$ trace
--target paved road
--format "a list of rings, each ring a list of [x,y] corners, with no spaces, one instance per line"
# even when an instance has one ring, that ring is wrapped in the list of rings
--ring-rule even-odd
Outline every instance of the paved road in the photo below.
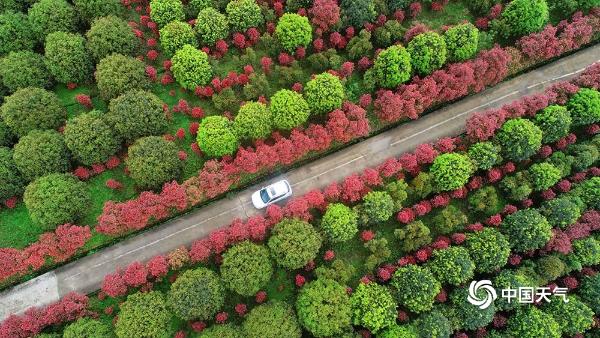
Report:
[[[497,108],[522,96],[539,92],[553,83],[571,78],[592,63],[599,61],[600,44],[525,74],[444,108],[342,150],[244,190],[228,198],[221,200],[88,256],[66,265],[6,291],[0,294],[0,320],[12,313],[18,313],[31,306],[48,304],[73,291],[89,293],[98,289],[104,276],[119,267],[124,267],[134,261],[144,261],[158,254],[165,253],[182,245],[186,245],[220,227],[228,225],[235,218],[245,218],[258,212],[252,206],[250,196],[259,187],[280,179],[285,178],[290,182],[296,195],[301,195],[315,188],[323,187],[333,181],[337,181],[354,172],[359,172],[368,167],[373,167],[390,157],[412,150],[419,144],[434,141],[441,137],[457,135],[464,131],[464,123],[472,113],[490,108]]]

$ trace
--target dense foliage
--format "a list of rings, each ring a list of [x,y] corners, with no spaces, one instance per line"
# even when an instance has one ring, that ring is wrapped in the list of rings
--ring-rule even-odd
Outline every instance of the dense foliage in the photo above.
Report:
[[[97,86],[101,97],[106,100],[112,99],[131,90],[138,89],[145,89],[149,88],[149,80],[145,72],[145,64],[137,59],[119,54],[112,54],[99,61],[96,68],[95,77],[97,82]]]
[[[335,281],[328,279],[318,279],[307,284],[299,292],[296,302],[296,308],[300,324],[316,337],[327,337],[339,335],[350,327],[351,323],[351,315],[350,298],[346,292],[346,288]]]
[[[179,21],[172,21],[160,29],[160,40],[162,49],[166,57],[171,57],[180,49],[186,45],[189,45],[197,48],[198,44],[194,30],[190,24]]]
[[[147,293],[136,293],[127,297],[127,300],[120,305],[119,317],[115,325],[115,331],[118,338],[127,338],[136,336],[155,337],[162,337],[170,335],[172,332],[171,326],[172,314],[168,309],[165,297],[160,291],[152,291]]]
[[[568,297],[567,302],[561,301],[550,302],[544,306],[544,310],[552,316],[558,324],[563,334],[570,336],[580,334],[591,328],[594,322],[594,312],[584,303],[575,297]]]
[[[329,73],[323,73],[316,76],[306,84],[305,91],[305,97],[312,112],[318,114],[324,114],[341,107],[343,101],[345,97],[345,90],[339,78]]]
[[[283,302],[274,301],[267,304],[260,305],[252,309],[247,315],[243,324],[243,330],[246,338],[276,338],[280,337],[301,338],[301,330],[297,319],[292,307]]]
[[[79,338],[83,337],[96,338],[109,338],[114,337],[112,326],[106,323],[99,320],[84,317],[68,325],[65,329],[63,333],[63,338]]]
[[[447,51],[446,42],[442,36],[434,32],[426,32],[416,36],[408,43],[407,50],[410,55],[412,67],[414,71],[421,75],[427,75],[442,67],[446,61],[447,57]]]
[[[540,112],[537,113],[535,117],[535,123],[541,130],[543,134],[542,141],[544,143],[549,143],[557,141],[561,138],[566,136],[569,133],[572,122],[571,116],[566,107],[557,105],[552,105],[545,108]]]
[[[258,102],[246,102],[240,109],[233,122],[233,128],[240,139],[249,140],[264,138],[270,135],[272,128],[272,118],[270,110],[268,110],[265,104]]]
[[[203,119],[200,125],[197,137],[197,142],[201,150],[209,157],[218,157],[232,154],[237,150],[239,141],[237,136],[233,129],[232,124],[227,118],[220,116],[210,116]]]
[[[275,226],[269,239],[268,244],[272,257],[278,265],[289,270],[293,270],[301,268],[316,257],[321,246],[322,241],[319,233],[314,229],[312,225],[306,222],[295,219],[284,220]]]
[[[235,245],[228,249],[223,255],[223,262],[220,269],[223,280],[227,288],[243,296],[252,296],[262,288],[270,279],[273,273],[273,267],[268,250],[264,246],[245,241]]]
[[[95,60],[99,61],[114,53],[125,55],[132,56],[138,47],[138,43],[134,33],[125,20],[115,16],[108,16],[99,18],[93,21],[90,29],[86,32],[87,43],[87,47]]]
[[[374,21],[376,17],[375,5],[373,0],[343,0],[340,2],[340,6],[342,13],[342,18],[345,23],[357,27],[362,27],[365,23]]]
[[[394,295],[399,304],[408,310],[415,313],[420,313],[426,311],[431,310],[433,306],[435,296],[441,291],[441,283],[436,279],[428,268],[415,265],[409,265],[404,267],[400,267],[394,274],[392,278],[391,283],[394,289]]]
[[[518,118],[516,119],[511,119],[504,123],[500,129],[496,137],[502,148],[503,153],[505,157],[511,160],[518,161],[524,160],[530,157],[538,151],[541,146],[542,138],[542,131],[532,122],[525,119]]]
[[[150,0],[150,16],[152,20],[160,27],[164,27],[169,23],[173,21],[184,21],[185,17],[184,8],[182,2],[179,0]]]
[[[475,266],[469,255],[469,251],[462,247],[451,247],[444,250],[437,250],[433,251],[431,260],[427,266],[435,278],[443,284],[449,284],[457,286],[473,278]]]
[[[91,23],[94,19],[104,17],[111,15],[119,16],[123,14],[123,6],[119,0],[73,0],[73,4],[75,5],[77,11],[81,17]]]
[[[507,263],[510,252],[510,245],[511,245],[505,236],[495,229],[487,228],[479,232],[472,233],[467,235],[466,246],[472,259],[475,264],[475,271],[481,273],[491,272],[502,267]]]
[[[469,23],[454,26],[450,28],[444,33],[444,37],[447,49],[448,60],[453,62],[462,61],[472,58],[477,51],[479,40],[479,31],[475,26]]]
[[[128,155],[126,162],[131,177],[135,182],[138,187],[145,189],[160,189],[164,183],[178,178],[181,173],[182,167],[182,163],[178,156],[178,147],[172,142],[170,142],[159,136],[148,136],[138,139],[128,150]]]
[[[466,184],[474,170],[472,162],[467,156],[456,153],[449,153],[445,154],[442,154],[436,157],[430,170],[433,181],[437,189],[441,191],[445,191],[457,189]]]
[[[495,32],[507,39],[524,35],[542,30],[542,29],[549,19],[549,15],[548,6],[545,0],[512,0],[502,12],[498,20],[492,22],[492,26]]]
[[[596,90],[585,88],[581,88],[567,103],[567,108],[572,118],[574,127],[599,122],[600,120],[600,93]]]
[[[194,27],[200,41],[204,45],[214,45],[218,40],[225,39],[229,33],[229,25],[226,16],[215,9],[211,7],[203,9],[198,13],[196,24]]]
[[[20,139],[18,143],[14,146],[14,153],[13,157],[16,165],[24,178],[29,181],[33,180],[51,173],[59,173],[68,171],[70,167],[69,157],[70,158],[68,150],[62,135],[53,130],[35,130]]]
[[[66,146],[76,160],[85,165],[89,165],[106,162],[110,156],[114,155],[120,148],[120,137],[116,135],[114,129],[106,122],[101,113],[97,111],[81,114],[72,119],[68,120],[63,134]]]
[[[0,60],[0,78],[4,86],[11,92],[28,87],[36,87],[45,88],[50,86],[52,82],[51,76],[45,64],[45,60],[42,55],[29,51],[24,50],[22,51],[11,52]]]
[[[71,32],[76,30],[78,22],[78,18],[75,9],[70,3],[65,0],[41,0],[36,2],[28,9],[28,18],[35,36],[39,41],[43,41],[48,34],[59,31],[67,32]]]
[[[394,88],[410,79],[412,69],[411,62],[411,56],[402,45],[394,45],[380,52],[375,60],[373,71],[378,84],[383,87],[388,88]]]
[[[264,21],[260,6],[253,0],[235,0],[229,2],[226,7],[227,18],[230,26],[234,31],[239,31],[243,32],[252,27],[259,27]]]
[[[321,227],[330,241],[335,243],[338,242],[344,242],[354,237],[358,230],[358,217],[354,211],[346,205],[339,203],[333,203],[328,206],[322,219],[321,223]]]
[[[271,97],[271,101],[269,109],[272,116],[273,125],[278,129],[289,130],[301,125],[307,121],[310,114],[310,109],[308,104],[304,99],[301,94],[287,89],[283,89],[278,91]]]
[[[523,252],[538,249],[544,246],[550,239],[552,235],[551,231],[552,227],[545,218],[536,209],[524,209],[507,216],[502,222],[500,229],[509,239],[511,247],[518,252]]]
[[[500,147],[492,142],[479,142],[470,146],[468,150],[468,155],[477,169],[489,170],[495,165],[501,162],[502,158],[500,155]]]
[[[172,285],[167,297],[167,302],[169,306],[177,316],[183,319],[188,320],[194,319],[205,320],[211,319],[219,310],[223,306],[225,299],[225,290],[220,278],[216,273],[209,269],[200,267],[196,269],[184,271]]]
[[[186,44],[180,49],[176,51],[172,59],[172,64],[171,69],[178,83],[183,87],[192,90],[199,86],[204,85],[210,81],[212,74],[212,69],[208,61],[208,57],[206,53],[188,44]]]
[[[0,9],[0,55],[6,54],[12,51],[27,50],[33,49],[35,42],[33,35],[32,29],[26,15],[20,12],[6,11],[2,12]]]
[[[10,148],[0,147],[0,179],[3,183],[0,187],[0,201],[6,200],[12,197],[21,195],[24,191],[25,183],[14,162],[13,157],[13,153]]]
[[[365,327],[375,333],[394,324],[397,314],[396,309],[397,305],[391,293],[387,287],[372,282],[366,284],[360,283],[356,288],[352,294],[350,300],[352,311],[352,321],[354,325],[359,325]]]
[[[561,336],[560,326],[551,315],[533,306],[527,306],[517,310],[517,312],[508,319],[507,333],[514,337],[533,338],[537,337],[560,338]]]
[[[361,210],[365,215],[369,223],[376,224],[387,221],[391,218],[395,210],[395,206],[394,201],[388,193],[384,191],[371,191],[364,196],[362,205]]]
[[[61,32],[57,32],[47,35],[45,43],[45,62],[49,71],[58,82],[65,83],[81,83],[89,79],[93,68],[91,58],[85,44],[85,40],[81,35]]]
[[[312,27],[309,22],[307,17],[298,15],[299,14],[285,13],[279,20],[276,27],[275,34],[278,41],[285,51],[290,52],[294,52],[299,47],[305,47],[309,45],[312,40]]]
[[[20,137],[24,136],[33,130],[40,129],[55,129],[62,125],[66,118],[66,111],[58,97],[53,93],[40,88],[24,88],[17,91],[10,96],[5,97],[5,102],[0,108],[0,114],[6,125],[10,128],[11,132]]]
[[[531,166],[528,171],[529,177],[533,187],[534,191],[540,191],[545,190],[551,187],[557,183],[561,179],[561,174],[560,170],[553,165],[549,163],[538,163]]]

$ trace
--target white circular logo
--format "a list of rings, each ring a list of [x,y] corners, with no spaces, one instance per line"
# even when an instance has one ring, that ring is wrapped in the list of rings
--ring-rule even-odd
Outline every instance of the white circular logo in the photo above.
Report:
[[[476,306],[483,310],[487,308],[491,305],[493,301],[497,299],[497,294],[490,280],[483,280],[479,281],[471,281],[469,288],[469,293],[467,299],[470,303]],[[486,294],[482,297],[482,293],[478,292],[481,290]]]

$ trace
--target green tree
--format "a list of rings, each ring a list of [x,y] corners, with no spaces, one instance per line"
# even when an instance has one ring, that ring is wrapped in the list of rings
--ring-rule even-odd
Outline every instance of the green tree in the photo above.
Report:
[[[14,136],[13,133],[8,126],[1,117],[2,113],[2,109],[0,106],[0,147],[7,147],[12,146],[14,140]]]
[[[110,101],[109,107],[109,111],[106,115],[106,122],[113,128],[117,135],[123,139],[128,143],[131,143],[140,137],[156,135],[160,135],[167,131],[168,122],[163,109],[163,103],[157,96],[150,92],[142,90],[132,90]]]
[[[36,87],[45,88],[50,86],[52,82],[51,76],[45,64],[44,56],[30,51],[25,50],[21,51],[11,52],[0,60],[0,78],[4,86],[11,92],[15,92],[16,90],[28,87]]]
[[[19,196],[24,192],[25,183],[19,172],[17,167],[14,162],[13,157],[13,153],[11,149],[6,147],[0,147],[0,179],[2,183],[0,186],[0,202],[15,196]]]
[[[362,210],[366,215],[371,224],[372,223],[375,224],[388,221],[392,216],[395,210],[394,202],[391,196],[387,192],[383,191],[372,191],[363,196]]]
[[[410,79],[412,70],[411,61],[411,57],[407,50],[400,45],[395,45],[387,48],[380,52],[375,60],[373,69],[376,80],[379,85],[385,88],[395,88]]]
[[[512,0],[502,12],[499,19],[493,21],[491,25],[494,32],[506,39],[515,38],[542,30],[549,19],[549,13],[547,4],[545,0]]]
[[[81,114],[72,119],[68,120],[63,134],[66,146],[71,152],[74,158],[81,163],[89,166],[96,163],[103,163],[107,161],[109,157],[115,154],[120,148],[120,139],[102,117],[101,113],[97,111],[92,112]]]
[[[199,39],[202,44],[212,46],[219,40],[227,38],[229,34],[229,24],[226,16],[210,6],[209,8],[202,9],[198,14],[195,27],[194,27]]]
[[[463,213],[461,209],[453,205],[448,205],[437,214],[433,219],[431,226],[432,230],[440,234],[450,234],[460,230],[468,223],[468,217]]]
[[[408,184],[403,179],[399,179],[389,183],[385,187],[385,189],[394,201],[395,205],[395,211],[399,210],[403,207],[403,202],[409,197],[407,192],[408,188]]]
[[[415,327],[410,325],[392,325],[392,326],[383,331],[378,337],[385,338],[396,338],[400,337],[405,338],[418,338],[418,334]]]
[[[186,271],[178,277],[172,285],[167,297],[167,302],[169,306],[178,317],[185,320],[199,319],[200,320],[209,320],[220,310],[224,303],[225,299],[225,290],[220,278],[215,272],[204,267],[200,267],[195,269]]]
[[[563,334],[566,335],[571,336],[583,333],[591,328],[594,322],[594,312],[585,303],[581,302],[578,298],[571,296],[567,298],[568,302],[560,301],[554,301],[549,303],[544,306],[544,311],[545,311],[554,317],[554,319],[558,324]]]
[[[469,291],[467,287],[460,287],[453,291],[450,296],[451,303],[457,315],[460,327],[466,330],[475,330],[479,328],[484,327],[491,323],[494,317],[496,310],[495,306],[493,302],[487,308],[482,309],[478,306],[474,305],[467,301]],[[476,296],[480,299],[484,299],[487,295],[487,291],[482,289],[477,289]]]
[[[300,323],[305,328],[315,337],[329,337],[339,335],[351,327],[351,311],[350,298],[346,292],[346,288],[335,281],[328,279],[319,279],[309,283],[302,287],[297,297],[296,304],[296,309]]]
[[[119,0],[73,0],[76,9],[82,18],[91,23],[94,19],[111,15],[120,16],[123,14],[123,6]]]
[[[344,285],[348,283],[356,273],[356,269],[351,263],[344,261],[340,259],[337,259],[332,262],[330,268],[324,265],[318,266],[315,270],[315,274],[318,279],[329,279],[334,280],[339,283]]]
[[[587,208],[600,209],[600,177],[593,177],[581,183],[576,187],[575,192],[578,197],[580,197],[587,207]]]
[[[420,198],[424,198],[430,195],[433,191],[433,181],[432,177],[429,173],[421,171],[410,183],[410,195],[414,194]]]
[[[554,255],[547,255],[549,256],[544,256],[538,259],[535,266],[535,271],[539,278],[539,284],[544,285],[556,279],[565,273],[565,265],[562,260],[558,257]]]
[[[363,27],[364,23],[374,21],[376,17],[377,13],[375,9],[375,5],[373,0],[342,0],[340,3],[341,12],[342,16],[342,21],[346,24],[357,27]]]
[[[35,180],[26,187],[24,195],[24,201],[30,216],[33,221],[48,230],[52,230],[57,226],[62,224],[74,222],[82,216],[88,208],[91,201],[91,196],[85,184],[79,181],[75,176],[68,174],[54,173],[42,177]]]
[[[212,74],[212,68],[208,61],[208,55],[204,52],[190,45],[186,44],[181,49],[177,50],[172,58],[172,64],[171,69],[176,80],[184,88],[192,90],[199,86],[205,85],[211,80]]]
[[[560,169],[549,163],[538,163],[531,165],[528,171],[529,177],[535,191],[540,191],[545,190],[551,187],[557,183],[561,178],[561,173]]]
[[[432,257],[428,263],[427,266],[435,278],[442,284],[450,284],[456,286],[464,283],[473,278],[474,275],[475,265],[469,255],[469,251],[463,247],[451,247],[441,250],[433,250]]]
[[[16,165],[22,175],[27,181],[31,181],[37,178],[51,173],[68,171],[70,167],[69,158],[69,153],[64,141],[63,136],[54,130],[35,130],[20,139],[16,146],[15,144],[13,157]]]
[[[432,241],[430,229],[420,220],[418,220],[408,224],[403,228],[396,229],[394,232],[394,236],[400,240],[401,240],[401,248],[404,252],[408,252],[416,250],[423,246],[428,244]]]
[[[372,282],[370,283],[360,283],[356,288],[352,294],[350,300],[352,311],[352,320],[354,325],[362,326],[370,330],[371,332],[376,333],[390,326],[394,325],[397,313],[396,310],[397,305],[390,291],[387,287],[379,285],[376,283]]]
[[[113,330],[111,325],[99,320],[84,317],[77,320],[66,326],[63,332],[63,338],[111,338],[115,337]]]
[[[549,143],[557,141],[561,138],[566,136],[569,133],[572,122],[571,116],[566,107],[557,105],[551,105],[536,114],[534,122],[541,130],[543,134],[542,141],[544,143]]]
[[[273,227],[268,244],[272,257],[278,265],[286,269],[293,270],[301,268],[316,257],[321,246],[322,242],[321,237],[311,224],[297,219],[285,219]]]
[[[414,313],[419,313],[431,310],[436,296],[441,291],[441,284],[427,267],[423,267],[412,264],[397,269],[392,278],[391,283],[395,298],[401,306]]]
[[[343,101],[345,97],[344,87],[338,77],[328,73],[323,73],[316,76],[306,84],[305,91],[305,98],[312,112],[318,114],[324,114],[341,107]]]
[[[472,1],[465,2],[465,4],[471,11],[480,16],[484,16],[488,14],[490,10],[494,5],[503,2],[500,0],[470,0]]]
[[[469,209],[473,211],[478,214],[485,216],[490,216],[495,214],[500,211],[500,205],[499,200],[498,193],[497,189],[493,186],[486,186],[480,189],[479,189],[474,192],[468,197]]]
[[[204,330],[200,333],[199,338],[244,338],[240,328],[230,323],[227,324],[213,325]]]
[[[502,267],[507,263],[510,252],[510,244],[506,237],[499,232],[497,229],[485,228],[484,230],[468,234],[466,242],[466,247],[469,251],[470,256],[475,264],[475,271],[479,273],[487,273],[492,272]]]
[[[23,137],[33,130],[40,129],[56,129],[64,123],[67,113],[60,100],[54,93],[44,89],[31,87],[18,90],[10,96],[5,97],[5,102],[0,108],[0,114],[5,123],[16,136]]]
[[[599,148],[593,144],[589,143],[579,143],[568,146],[568,153],[574,157],[574,160],[572,166],[575,171],[582,171],[592,166],[600,157]]]
[[[230,26],[234,31],[243,32],[252,27],[258,27],[263,24],[264,20],[260,6],[253,0],[234,0],[227,3],[226,10],[227,18]]]
[[[246,102],[240,109],[233,122],[233,128],[240,139],[252,140],[266,138],[271,134],[272,128],[272,120],[271,113],[267,108],[265,104],[258,102]]]
[[[574,156],[568,155],[561,151],[554,151],[547,161],[552,164],[556,167],[560,169],[561,173],[561,177],[565,177],[571,174],[572,170],[572,166],[574,162]]]
[[[276,27],[275,35],[284,50],[291,53],[295,51],[299,47],[306,47],[312,42],[312,27],[309,22],[307,17],[292,13],[285,13],[279,20]]]
[[[152,291],[145,293],[136,293],[128,296],[126,301],[120,305],[120,310],[118,319],[115,325],[115,331],[118,338],[143,337],[166,337],[172,335],[171,321],[173,317],[172,313],[168,309],[164,294],[158,291]]]
[[[581,88],[575,95],[573,95],[567,103],[567,108],[572,118],[574,126],[580,126],[595,123],[600,121],[600,94],[597,90],[585,88]]]
[[[170,142],[159,136],[148,136],[138,139],[128,150],[128,155],[126,162],[131,177],[135,182],[138,187],[145,189],[160,189],[164,183],[177,179],[180,175],[183,167],[182,163],[178,157],[178,147],[172,142]]]
[[[466,60],[471,58],[476,54],[479,41],[479,31],[472,23],[465,23],[454,26],[448,29],[444,34],[444,38],[446,43],[448,55],[448,60],[453,62]]]
[[[561,338],[561,330],[559,325],[551,315],[533,306],[528,306],[517,310],[518,311],[513,315],[509,319],[506,333],[511,337],[534,338],[540,337],[557,338]]]
[[[581,297],[584,302],[593,310],[595,314],[600,314],[600,273],[592,276],[584,276],[581,281],[581,286],[578,291],[578,293]]]
[[[114,98],[131,90],[140,89],[146,89],[150,87],[150,83],[145,71],[145,64],[141,61],[131,57],[118,54],[113,54],[106,57],[100,61],[96,68],[95,76],[100,96],[105,100],[109,100]]]
[[[447,50],[446,43],[443,37],[434,32],[425,32],[414,37],[408,44],[407,50],[411,57],[411,61],[413,70],[421,75],[427,75],[442,67],[446,61],[447,55]]]
[[[126,21],[118,17],[112,15],[99,18],[93,21],[90,29],[86,32],[87,43],[87,47],[95,60],[101,60],[114,53],[130,56],[134,55],[138,47],[138,40],[133,31]]]
[[[47,35],[45,45],[45,64],[52,75],[58,82],[65,83],[82,83],[90,78],[93,68],[91,59],[85,44],[85,40],[81,35],[77,34],[61,32],[55,32]]]
[[[446,338],[450,337],[453,331],[451,324],[448,318],[446,318],[442,312],[436,309],[432,310],[434,311],[427,312],[420,315],[416,321],[416,327],[420,338]]]
[[[164,52],[166,57],[171,57],[180,49],[185,45],[189,45],[196,48],[198,44],[194,30],[191,25],[185,22],[177,21],[172,21],[160,29],[160,40],[162,49]]]
[[[500,186],[509,199],[516,201],[520,201],[526,198],[531,194],[533,190],[532,185],[529,179],[527,171],[521,171],[512,176],[507,176],[500,182]]]
[[[181,0],[150,0],[150,16],[153,21],[160,27],[164,27],[169,23],[173,21],[185,21],[184,7]]]
[[[446,191],[458,189],[466,184],[474,170],[472,162],[467,156],[457,153],[445,153],[436,157],[430,169],[430,173],[437,189],[441,191]]]
[[[202,10],[213,6],[215,1],[211,0],[190,0],[186,5],[184,9],[187,17],[193,18],[198,16],[198,13]]]
[[[469,157],[477,168],[478,169],[487,170],[491,169],[495,165],[501,163],[502,159],[500,155],[500,147],[491,142],[479,142],[470,146],[468,150],[468,155]]]
[[[493,284],[496,288],[497,294],[501,295],[501,289],[515,289],[517,290],[522,287],[530,287],[534,284],[528,277],[515,270],[507,269],[502,269],[493,280]],[[498,310],[507,311],[513,310],[522,305],[519,302],[512,300],[508,302],[507,298],[502,297],[498,297],[494,304]]]
[[[305,123],[308,119],[310,114],[310,109],[308,104],[304,99],[300,93],[286,89],[281,89],[274,94],[271,98],[271,102],[269,107],[272,117],[273,124],[277,129],[290,130]]]
[[[541,212],[552,226],[564,229],[578,220],[582,211],[579,206],[574,200],[579,197],[569,197],[565,196],[544,202],[539,212]]]
[[[11,10],[4,11],[0,10],[0,56],[13,51],[26,50],[32,50],[35,44],[35,40],[33,36],[32,28],[26,15],[20,12],[14,12]]]
[[[321,221],[321,227],[330,241],[333,243],[345,242],[354,237],[358,230],[358,217],[354,211],[346,205],[339,203],[331,203],[327,208]]]
[[[223,280],[227,288],[243,296],[252,296],[268,283],[273,273],[273,269],[268,250],[263,246],[246,241],[235,245],[228,249],[223,255],[223,262],[220,269]]]
[[[77,14],[73,6],[65,0],[38,0],[28,9],[28,18],[35,37],[40,41],[43,41],[48,34],[59,31],[68,32],[72,32],[76,31],[78,22]]]
[[[292,307],[286,303],[279,301],[273,301],[269,303],[260,305],[252,309],[245,318],[243,325],[243,330],[246,338],[277,338],[282,337],[297,338],[301,338],[301,330],[296,316]]]
[[[573,250],[572,259],[576,262],[578,266],[584,267],[589,266],[600,264],[600,242],[591,236],[586,238],[579,239],[572,241]]]
[[[522,161],[532,156],[540,149],[542,140],[542,131],[532,122],[528,120],[520,118],[511,119],[504,123],[496,135],[497,140],[501,145],[504,156],[510,160],[515,161]]]
[[[230,121],[224,117],[220,116],[210,116],[202,119],[197,136],[197,142],[201,150],[209,157],[218,157],[234,154],[238,147],[239,141],[233,129]]]
[[[373,49],[373,45],[371,41],[372,34],[366,29],[362,29],[359,34],[353,37],[348,43],[345,49],[348,53],[349,57],[353,60],[359,60],[362,56],[370,54]],[[322,70],[325,70],[329,67],[316,67]],[[313,55],[324,55],[320,53],[318,53]],[[311,58],[309,55],[309,59]]]
[[[544,246],[552,237],[551,226],[543,215],[534,209],[524,209],[516,212],[505,217],[501,224],[500,229],[509,239],[512,248],[518,252],[523,252],[538,249]]]

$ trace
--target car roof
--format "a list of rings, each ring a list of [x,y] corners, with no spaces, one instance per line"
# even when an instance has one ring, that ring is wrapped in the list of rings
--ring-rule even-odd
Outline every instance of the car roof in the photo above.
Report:
[[[273,183],[267,187],[270,189],[273,189],[274,191],[276,196],[278,196],[286,194],[289,190],[288,183],[284,180]]]

